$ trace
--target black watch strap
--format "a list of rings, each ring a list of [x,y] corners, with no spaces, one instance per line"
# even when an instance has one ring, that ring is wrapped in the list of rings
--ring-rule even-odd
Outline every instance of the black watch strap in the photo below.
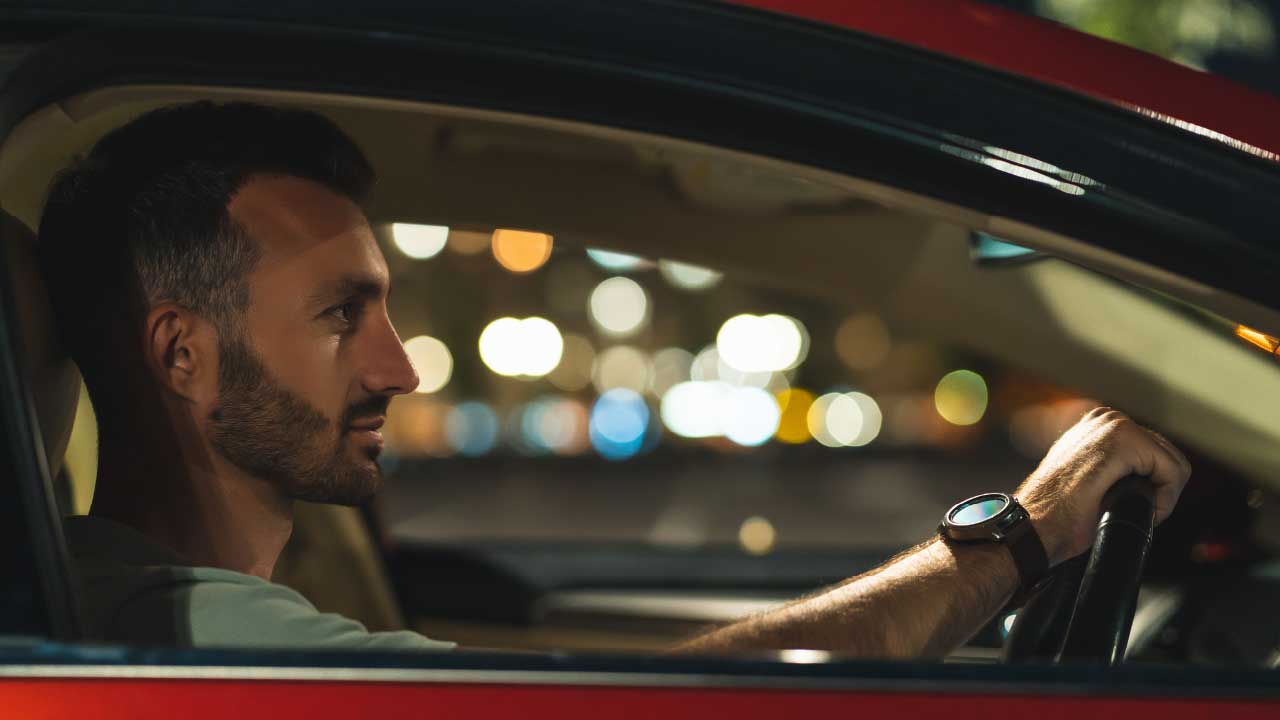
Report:
[[[1020,591],[1014,597],[1021,602],[1047,577],[1049,570],[1049,560],[1044,546],[1028,516],[1016,523],[1008,530],[1003,542],[1010,552],[1021,579]]]

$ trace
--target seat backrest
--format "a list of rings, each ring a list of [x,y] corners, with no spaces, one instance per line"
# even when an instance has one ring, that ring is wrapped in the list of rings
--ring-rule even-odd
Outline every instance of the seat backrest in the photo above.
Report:
[[[27,608],[40,618],[34,623],[57,639],[70,641],[80,638],[80,626],[72,574],[50,478],[59,474],[74,420],[80,385],[77,369],[61,348],[49,300],[36,259],[34,237],[30,230],[7,214],[0,212],[0,250],[3,254],[4,326],[0,345],[5,353],[2,383],[6,394],[5,419],[7,447],[4,462],[6,511],[15,515],[6,519],[7,532],[21,525],[23,538],[6,537],[4,568],[31,568],[27,576],[36,579]],[[31,427],[34,414],[37,427]]]
[[[24,366],[31,389],[47,461],[51,477],[58,477],[74,422],[80,393],[80,377],[75,365],[63,350],[57,332],[49,299],[36,258],[34,234],[19,220],[0,210],[0,235],[4,240],[4,250],[11,277]]]

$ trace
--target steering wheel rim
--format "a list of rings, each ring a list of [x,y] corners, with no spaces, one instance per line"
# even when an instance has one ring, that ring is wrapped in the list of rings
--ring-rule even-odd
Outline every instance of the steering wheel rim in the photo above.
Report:
[[[1048,661],[1116,665],[1123,661],[1129,633],[1136,610],[1137,596],[1150,544],[1154,520],[1153,488],[1147,478],[1128,476],[1112,487],[1103,499],[1102,510],[1091,551],[1056,568],[1050,581],[1038,591],[1018,613],[1005,646],[1005,660],[1009,662]]]

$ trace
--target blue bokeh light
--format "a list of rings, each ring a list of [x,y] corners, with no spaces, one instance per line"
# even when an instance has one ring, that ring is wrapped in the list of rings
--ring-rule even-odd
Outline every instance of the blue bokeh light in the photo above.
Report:
[[[592,408],[589,426],[589,435],[592,446],[601,456],[613,460],[621,460],[634,456],[642,449],[650,419],[649,409],[641,396],[630,389],[616,388],[606,392],[599,397]]]

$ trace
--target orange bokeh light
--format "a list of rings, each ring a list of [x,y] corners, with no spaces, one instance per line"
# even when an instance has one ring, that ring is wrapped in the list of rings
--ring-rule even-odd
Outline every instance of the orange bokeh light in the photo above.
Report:
[[[544,233],[506,229],[497,229],[492,236],[492,248],[495,259],[507,270],[517,273],[526,273],[534,271],[546,263],[550,256],[553,244],[552,236]]]

